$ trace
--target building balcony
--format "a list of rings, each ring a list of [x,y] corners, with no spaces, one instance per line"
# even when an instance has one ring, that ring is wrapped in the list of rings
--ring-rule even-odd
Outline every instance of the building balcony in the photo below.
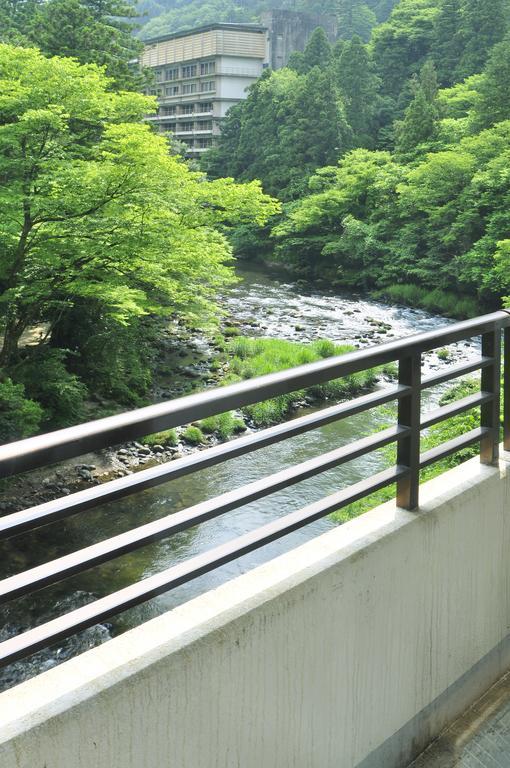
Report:
[[[89,514],[109,516],[107,503],[132,496],[141,505],[133,528],[93,544],[76,538],[77,549],[54,559],[8,576],[0,583],[1,602],[30,598],[35,607],[40,589],[59,584],[71,598],[78,578],[96,566],[120,569],[119,558],[202,525],[223,525],[221,544],[212,545],[206,528],[203,551],[142,574],[125,574],[129,581],[74,607],[57,602],[58,616],[20,627],[0,643],[0,666],[7,667],[121,614],[250,555],[249,571],[223,584],[221,577],[205,592],[177,607],[169,599],[162,614],[0,695],[0,768],[153,768],[171,765],[198,768],[404,768],[454,721],[458,721],[435,758],[426,752],[414,768],[508,768],[510,708],[508,677],[498,684],[485,704],[474,704],[510,668],[510,311],[498,312],[324,360],[0,446],[0,470],[4,479],[147,435],[391,363],[398,369],[396,380],[371,392],[296,415],[292,419],[160,464],[0,518],[2,538],[28,536],[28,546],[39,528]],[[216,465],[221,473],[230,460],[270,446],[266,476],[242,480],[234,468],[227,473],[228,490],[203,486],[204,500],[145,520],[148,500],[134,495],[187,475],[202,488],[199,471]],[[306,460],[286,441],[392,403],[386,428],[360,437],[354,423],[348,444],[336,442]],[[306,498],[302,483],[388,446],[398,447],[375,475],[337,476],[327,496]],[[424,354],[477,337],[481,340],[476,357],[421,375]],[[431,449],[422,440],[423,430],[479,408],[476,425]],[[241,507],[283,491],[291,501],[290,507],[274,496],[272,514],[242,531],[227,517]],[[480,371],[482,376],[475,393],[441,405],[422,395],[445,383]],[[387,488],[386,502],[352,518],[352,504]],[[447,471],[436,463],[475,445],[478,455]],[[344,522],[318,535],[310,526],[345,509]],[[277,470],[273,455],[281,449],[296,463]],[[439,475],[420,485],[420,470],[436,465]],[[286,537],[291,549],[276,557],[269,548]],[[307,527],[311,538],[299,546],[289,537]],[[474,705],[461,727],[457,717]]]

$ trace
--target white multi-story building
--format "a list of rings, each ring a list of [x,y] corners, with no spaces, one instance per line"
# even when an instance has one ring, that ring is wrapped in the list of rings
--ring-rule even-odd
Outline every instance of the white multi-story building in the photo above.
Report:
[[[268,61],[268,32],[266,27],[253,24],[238,24],[218,23],[191,30],[159,37],[147,41],[140,62],[142,67],[152,68],[156,82],[149,92],[158,97],[159,107],[158,114],[149,118],[163,132],[171,131],[181,141],[187,144],[189,156],[198,156],[212,146],[214,139],[220,132],[219,123],[230,108],[246,97],[246,90],[261,74]]]

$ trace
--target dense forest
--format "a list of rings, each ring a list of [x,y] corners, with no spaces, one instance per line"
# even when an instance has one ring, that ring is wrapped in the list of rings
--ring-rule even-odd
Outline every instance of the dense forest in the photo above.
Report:
[[[267,73],[251,87],[248,98],[228,113],[219,147],[210,151],[207,164],[210,175],[232,176],[239,180],[261,179],[265,191],[285,201],[284,214],[263,231],[245,228],[236,233],[237,250],[249,257],[263,251],[305,278],[320,278],[342,287],[378,290],[391,298],[458,316],[474,314],[479,306],[496,306],[510,289],[510,151],[510,49],[508,0],[400,0],[388,20],[375,28],[367,45],[357,35],[332,47],[320,28],[315,32],[303,54],[294,54],[287,69]]]
[[[262,11],[272,9],[284,9],[317,15],[324,14],[332,15],[337,18],[341,38],[349,39],[354,33],[367,40],[373,27],[387,18],[397,0],[274,0],[193,0],[140,0],[139,10],[143,14],[140,18],[142,26],[140,36],[145,39],[213,22],[258,22]]]

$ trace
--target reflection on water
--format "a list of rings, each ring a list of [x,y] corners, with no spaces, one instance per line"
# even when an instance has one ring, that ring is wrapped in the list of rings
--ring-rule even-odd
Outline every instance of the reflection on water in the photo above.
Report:
[[[0,547],[0,575],[7,576],[198,503],[345,444],[381,428],[388,418],[388,409],[377,409],[236,459],[126,499],[84,512],[74,518],[16,538]],[[1,639],[160,571],[189,557],[209,549],[380,471],[387,464],[387,452],[383,451],[363,457],[189,530],[182,532],[26,598],[15,600],[1,610]],[[261,323],[252,333],[304,341],[320,337],[362,345],[404,337],[439,327],[449,321],[417,310],[390,306],[358,297],[341,296],[317,291],[307,293],[292,284],[256,271],[243,269],[240,273],[244,280],[224,297],[224,303],[237,320]],[[13,665],[0,676],[0,689],[28,677],[149,618],[153,617],[333,527],[336,523],[326,518],[149,602],[63,643],[60,648],[39,653],[30,660]],[[391,324],[391,332],[377,335],[370,319]],[[425,358],[425,369],[432,369],[443,364],[434,353]],[[470,342],[467,349],[464,344],[456,353],[474,355],[477,347]]]

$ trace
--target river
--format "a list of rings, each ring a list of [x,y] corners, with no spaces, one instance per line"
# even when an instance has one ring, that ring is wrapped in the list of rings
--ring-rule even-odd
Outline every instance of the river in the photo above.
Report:
[[[19,552],[23,549],[23,566],[30,567],[197,503],[349,442],[376,429],[387,417],[383,411],[375,410],[298,437],[271,448],[264,449],[95,510],[86,511],[77,516],[10,542],[0,553],[0,576],[10,575],[20,570]],[[359,459],[192,529],[156,543],[26,598],[7,604],[0,612],[0,640],[70,609],[160,571],[184,559],[213,547],[381,470],[387,463],[386,452],[379,452]],[[225,293],[222,303],[234,319],[251,330],[251,334],[305,341],[321,338],[354,344],[361,347],[438,328],[452,322],[413,308],[395,307],[357,295],[343,295],[323,289],[308,289],[287,278],[240,265],[238,271],[241,281]],[[154,599],[111,620],[108,624],[93,628],[63,643],[59,648],[39,653],[28,660],[14,664],[0,673],[0,691],[163,612],[300,544],[336,525],[329,517],[175,590]],[[446,364],[434,352],[424,357],[424,371],[434,369]],[[470,343],[453,349],[453,357],[476,355],[476,344]],[[428,408],[437,400],[438,392],[429,395]],[[376,322],[384,322],[391,330],[381,328]]]

